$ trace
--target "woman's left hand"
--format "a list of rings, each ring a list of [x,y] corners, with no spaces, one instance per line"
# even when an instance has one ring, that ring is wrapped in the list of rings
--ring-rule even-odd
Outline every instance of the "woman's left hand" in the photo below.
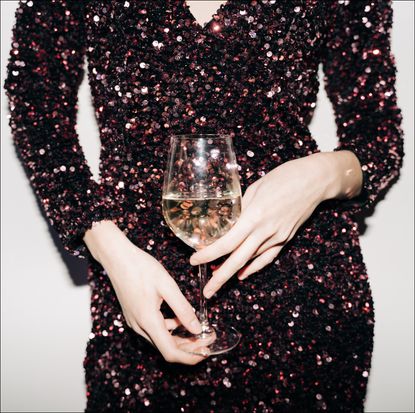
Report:
[[[233,227],[223,237],[192,255],[190,262],[193,265],[209,262],[227,254],[232,253],[214,273],[204,289],[204,295],[209,298],[228,280],[238,271],[238,278],[243,279],[258,271],[274,260],[287,242],[292,239],[300,226],[308,219],[320,202],[330,197],[330,192],[336,178],[332,169],[332,164],[327,157],[330,153],[319,152],[308,156],[288,161],[272,170],[248,187],[242,199],[242,208],[240,217]]]

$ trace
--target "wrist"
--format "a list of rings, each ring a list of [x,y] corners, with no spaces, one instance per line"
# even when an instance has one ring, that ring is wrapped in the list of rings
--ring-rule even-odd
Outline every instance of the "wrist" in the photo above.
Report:
[[[127,248],[131,248],[133,245],[125,235],[113,221],[103,220],[104,221],[95,222],[91,228],[85,232],[84,241],[95,260],[105,267],[109,265],[111,260],[123,250]]]
[[[354,153],[348,150],[341,150],[337,151],[316,153],[315,155],[319,155],[319,162],[321,162],[324,178],[323,190],[322,195],[323,200],[335,198],[342,199],[350,199],[358,195],[361,191],[363,179],[360,163],[358,159]]]
[[[337,197],[341,190],[340,178],[337,164],[335,159],[331,156],[331,152],[319,152],[309,155],[311,162],[311,170],[308,175],[309,179],[311,179],[316,189],[314,191],[318,203],[322,202],[328,199]]]

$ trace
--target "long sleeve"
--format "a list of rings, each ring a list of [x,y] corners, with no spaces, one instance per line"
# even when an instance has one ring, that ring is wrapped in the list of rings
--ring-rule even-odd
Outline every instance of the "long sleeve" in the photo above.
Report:
[[[82,239],[85,231],[91,227],[93,222],[111,218],[114,213],[111,207],[105,205],[101,187],[93,178],[79,143],[76,127],[78,89],[83,73],[83,63],[85,55],[85,41],[83,21],[83,1],[79,0],[58,1],[44,0],[26,1],[22,0],[16,12],[16,19],[12,34],[12,46],[7,67],[7,74],[4,85],[9,102],[9,124],[11,128],[14,144],[36,194],[52,227],[56,230],[66,250],[81,257],[90,256],[86,246]]]
[[[368,2],[349,0],[342,1],[334,0],[329,8],[329,20],[327,38],[323,48],[322,58],[325,86],[334,109],[339,141],[334,151],[343,150],[350,150],[356,155],[360,162],[363,175],[363,186],[360,195],[348,200],[330,200],[337,210],[354,215],[373,207],[382,191],[389,187],[393,179],[399,175],[404,155],[401,111],[398,107],[395,87],[396,69],[394,56],[391,51],[390,36],[393,18],[391,1],[379,0]]]

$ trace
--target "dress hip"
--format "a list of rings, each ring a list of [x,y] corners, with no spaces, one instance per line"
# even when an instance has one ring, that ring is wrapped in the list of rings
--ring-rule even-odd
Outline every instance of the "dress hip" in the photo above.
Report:
[[[327,210],[314,213],[275,260],[261,271],[240,282],[235,276],[214,296],[208,301],[210,316],[238,328],[244,336],[238,346],[228,353],[209,358],[194,366],[166,362],[158,351],[126,325],[114,292],[106,274],[98,263],[90,263],[89,278],[92,293],[91,310],[93,325],[84,362],[88,401],[86,411],[167,412],[302,412],[322,411],[343,412],[362,412],[370,369],[373,346],[374,315],[372,297],[365,265],[363,261],[355,221]],[[198,287],[195,268],[189,265],[190,249],[165,228],[159,236],[168,239],[169,245],[156,241],[160,247],[152,251],[170,272],[189,301],[196,307],[198,300]],[[172,315],[169,308],[163,305],[162,309],[166,316]],[[148,237],[144,237],[146,243],[138,246],[146,249]]]

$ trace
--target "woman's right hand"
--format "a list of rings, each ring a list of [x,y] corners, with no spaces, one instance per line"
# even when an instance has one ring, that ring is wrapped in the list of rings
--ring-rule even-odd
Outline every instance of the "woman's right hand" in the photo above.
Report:
[[[122,309],[127,325],[154,345],[161,353],[166,361],[193,365],[205,359],[206,357],[188,353],[179,349],[180,338],[171,335],[169,331],[182,324],[192,333],[197,334],[201,332],[201,325],[194,312],[192,307],[180,290],[177,284],[164,268],[154,257],[135,246],[112,221],[102,221],[97,223],[85,233],[84,240],[93,257],[103,266],[111,281]],[[165,319],[159,309],[164,299],[178,318],[170,319]]]

